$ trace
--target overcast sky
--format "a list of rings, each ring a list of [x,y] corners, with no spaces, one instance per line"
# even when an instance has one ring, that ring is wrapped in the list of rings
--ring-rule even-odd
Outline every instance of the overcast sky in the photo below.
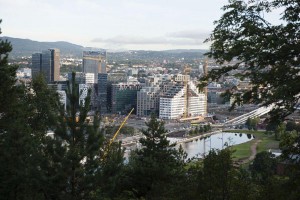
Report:
[[[6,36],[30,39],[40,41],[67,41],[87,47],[96,47],[108,49],[162,50],[169,49],[193,49],[208,48],[208,44],[202,44],[213,29],[213,22],[221,17],[222,12],[220,8],[227,3],[227,0],[0,0],[0,13],[2,36]]]

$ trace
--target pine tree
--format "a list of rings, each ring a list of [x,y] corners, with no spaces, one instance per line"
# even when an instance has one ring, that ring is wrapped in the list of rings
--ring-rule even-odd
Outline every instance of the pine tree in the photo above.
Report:
[[[54,146],[50,147],[49,151],[52,151],[52,158],[57,158],[56,163],[57,166],[62,166],[57,169],[53,166],[53,171],[59,170],[56,173],[60,174],[61,176],[59,181],[61,185],[61,191],[57,191],[63,199],[81,199],[88,198],[95,189],[97,185],[96,177],[100,174],[100,162],[101,150],[103,143],[103,136],[99,129],[99,117],[95,116],[93,125],[88,124],[87,117],[90,105],[90,90],[83,106],[79,101],[79,93],[78,84],[75,83],[75,73],[72,74],[72,79],[68,84],[68,88],[66,92],[68,101],[67,110],[60,110],[60,120],[54,134],[55,140],[57,144],[62,144],[58,147]]]
[[[48,192],[48,185],[52,182],[48,177],[48,165],[52,162],[48,158],[46,151],[48,144],[48,140],[52,140],[47,135],[47,131],[55,127],[57,121],[56,118],[58,111],[59,103],[57,94],[47,88],[47,85],[41,76],[32,81],[32,85],[28,87],[21,85],[12,84],[10,92],[3,97],[11,100],[9,103],[9,109],[2,110],[0,134],[0,178],[2,185],[0,188],[0,196],[9,199],[41,199],[47,196]],[[10,79],[15,81],[15,74]]]
[[[175,144],[170,144],[166,136],[167,131],[164,127],[164,123],[157,120],[154,115],[152,115],[150,121],[145,124],[149,127],[142,131],[145,137],[140,139],[140,141],[142,148],[135,151],[132,155],[129,162],[129,166],[131,169],[131,186],[137,198],[143,197],[147,199],[155,199],[159,198],[163,199],[165,195],[167,196],[172,194],[171,190],[175,188],[174,184],[178,183],[182,176],[182,172],[186,155],[183,151],[179,151],[175,149]],[[171,196],[167,197],[171,199]]]
[[[47,89],[45,83],[33,80],[33,87],[26,87],[22,84],[17,84],[16,79],[16,66],[12,66],[7,64],[8,53],[12,48],[9,42],[0,40],[0,60],[0,73],[1,77],[0,98],[1,103],[0,110],[0,178],[1,185],[0,190],[0,196],[7,199],[42,199],[44,196],[43,185],[46,181],[44,176],[47,172],[43,170],[44,161],[46,160],[44,152],[46,146],[45,142],[47,130],[56,122],[52,114],[57,114],[52,108],[53,103],[57,102],[53,93]],[[42,88],[36,88],[37,85],[42,85]]]

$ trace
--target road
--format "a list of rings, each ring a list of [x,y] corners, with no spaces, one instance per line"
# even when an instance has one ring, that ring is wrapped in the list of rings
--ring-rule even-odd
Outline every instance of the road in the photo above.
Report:
[[[169,132],[171,132],[181,130],[185,130],[190,129],[190,124],[186,122],[185,123],[173,122],[166,121],[165,124],[165,129]],[[145,120],[139,119],[130,118],[129,120],[128,118],[126,125],[134,127],[134,128],[139,130],[142,129],[147,129],[147,127],[145,123]]]

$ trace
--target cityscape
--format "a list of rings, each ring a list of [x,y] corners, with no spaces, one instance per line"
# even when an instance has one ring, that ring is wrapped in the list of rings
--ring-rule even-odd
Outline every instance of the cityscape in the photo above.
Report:
[[[4,12],[3,22],[0,17],[0,199],[36,200],[81,199],[123,200],[128,199],[146,200],[189,199],[229,200],[248,199],[300,199],[300,162],[300,56],[299,39],[300,3],[286,0],[256,1],[215,1],[201,4],[201,11],[208,16],[215,17],[214,22],[194,19],[198,10],[192,7],[200,4],[192,0],[184,5],[176,0],[172,5],[165,2],[139,2],[131,0],[126,3],[118,0],[113,2],[75,1],[72,9],[78,11],[78,16],[67,8],[68,1],[64,0],[58,5],[56,1],[44,3],[27,0],[23,2],[4,3],[6,9],[0,8]],[[12,4],[23,15],[22,5],[26,5],[29,12],[37,5],[36,14],[52,12],[57,22],[57,27],[52,26],[46,15],[30,24],[32,37],[28,38],[26,27],[22,37],[15,29],[22,24],[9,19],[10,26],[4,21],[8,18],[13,18],[10,13]],[[69,32],[75,30],[71,21],[65,22],[68,18],[77,19],[82,26],[74,35]],[[222,9],[208,13],[217,2]],[[41,33],[31,26],[39,22]],[[101,17],[102,23],[95,23],[94,18]],[[201,21],[203,28],[192,28]],[[87,30],[90,24],[94,25],[95,29]],[[178,22],[178,27],[170,22]]]
[[[76,81],[79,85],[79,92],[90,89],[92,98],[90,105],[91,113],[99,112],[107,118],[117,115],[121,116],[127,114],[134,107],[134,111],[131,117],[135,116],[140,119],[149,118],[152,113],[156,114],[160,119],[172,122],[188,121],[190,123],[204,124],[208,123],[220,124],[246,113],[248,113],[258,108],[258,106],[252,104],[240,106],[235,112],[229,112],[228,110],[231,104],[230,100],[223,98],[221,94],[231,87],[236,86],[238,90],[243,91],[247,90],[251,87],[250,80],[240,80],[233,75],[240,72],[237,70],[232,75],[225,76],[217,82],[210,82],[207,87],[200,91],[197,87],[200,77],[204,76],[210,70],[217,69],[221,67],[212,60],[208,60],[201,52],[197,53],[198,57],[188,57],[189,52],[184,52],[188,59],[183,57],[172,61],[168,60],[168,55],[164,58],[158,59],[154,58],[135,60],[133,65],[131,60],[126,59],[117,61],[112,60],[109,53],[104,50],[98,51],[82,51],[82,58],[74,57],[60,57],[60,49],[49,49],[41,52],[32,54],[32,56],[18,58],[19,61],[11,64],[21,64],[25,68],[20,68],[17,74],[18,80],[28,83],[40,73],[44,74],[47,82],[48,86],[57,91],[61,94],[61,101],[65,106],[67,102],[66,94],[64,92],[67,88],[67,81],[72,79],[72,71],[76,71],[75,76]],[[87,93],[83,93],[79,100],[82,101],[86,98]],[[237,125],[243,125],[244,121]]]

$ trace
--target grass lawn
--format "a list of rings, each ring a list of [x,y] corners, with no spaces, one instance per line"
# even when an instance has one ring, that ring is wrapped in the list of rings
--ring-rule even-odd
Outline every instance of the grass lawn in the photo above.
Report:
[[[227,130],[224,132],[229,132],[244,133],[253,134],[255,137],[256,138],[246,143],[241,144],[233,146],[232,149],[236,151],[233,154],[234,161],[235,160],[244,159],[250,157],[251,153],[251,145],[259,140],[262,141],[258,143],[257,148],[257,153],[264,151],[266,151],[269,149],[278,149],[279,147],[279,141],[276,141],[274,137],[274,135],[267,135],[266,136],[265,131],[258,131],[240,130]]]

